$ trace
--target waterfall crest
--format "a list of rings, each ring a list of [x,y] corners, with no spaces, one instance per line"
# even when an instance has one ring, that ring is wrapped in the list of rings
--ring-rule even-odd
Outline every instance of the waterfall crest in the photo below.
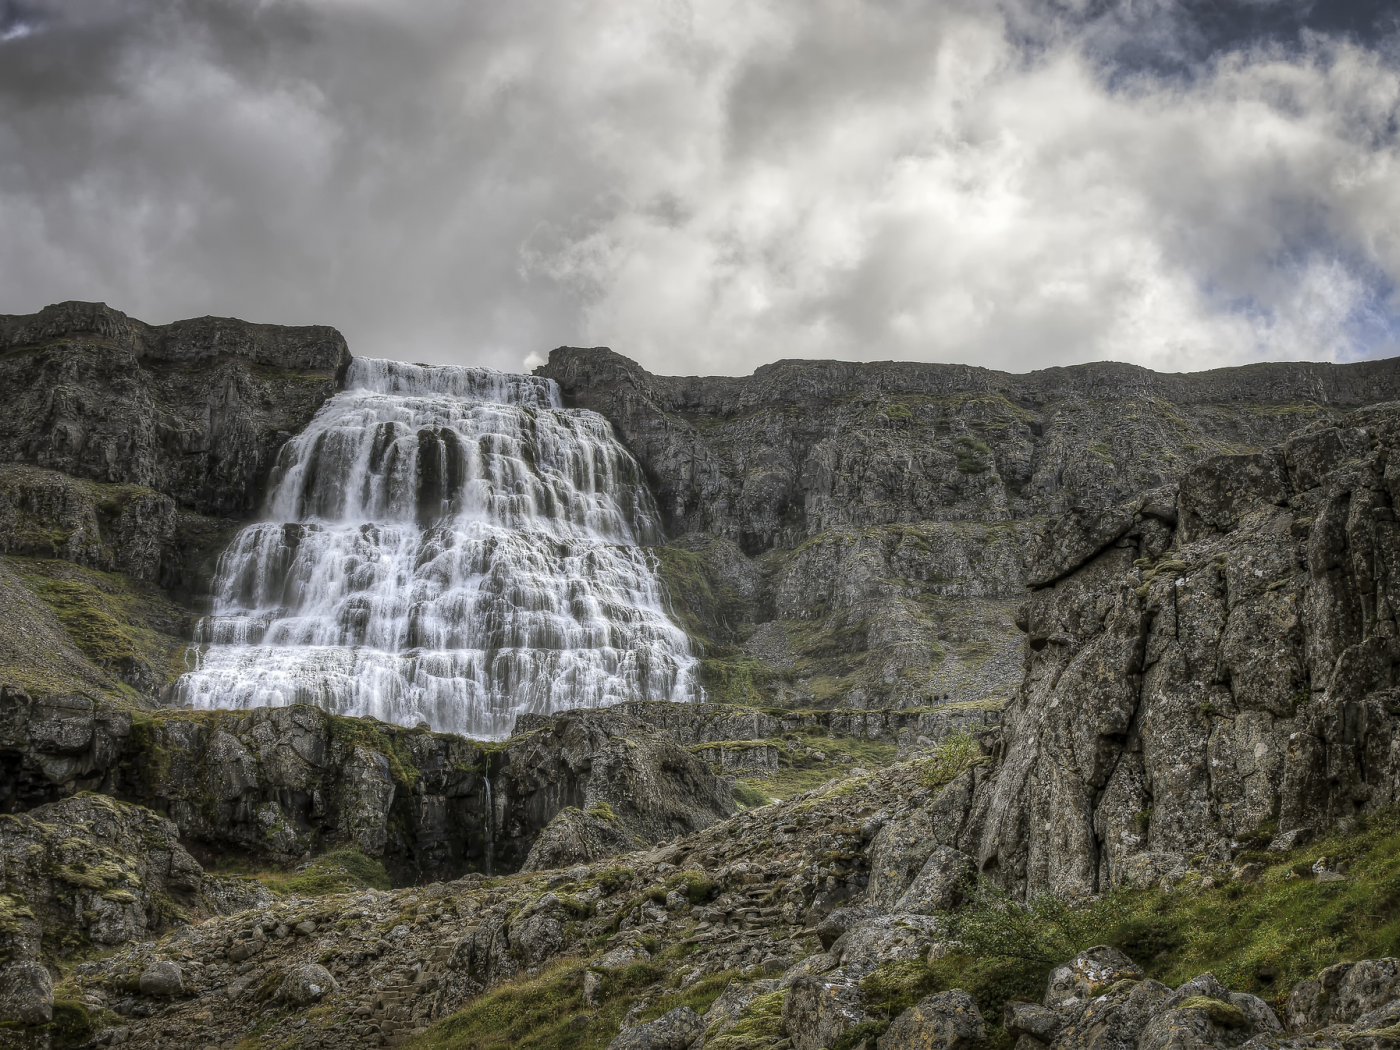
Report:
[[[191,670],[178,683],[178,699],[193,707],[246,707],[311,702],[333,711],[485,738],[507,736],[518,713],[610,705],[632,699],[693,699],[695,662],[686,635],[667,615],[660,586],[643,545],[661,540],[660,520],[637,464],[597,413],[562,408],[554,381],[481,369],[355,359],[344,391],[326,402],[305,431],[284,446],[272,474],[265,521],[244,528],[218,562],[213,613],[199,624]]]

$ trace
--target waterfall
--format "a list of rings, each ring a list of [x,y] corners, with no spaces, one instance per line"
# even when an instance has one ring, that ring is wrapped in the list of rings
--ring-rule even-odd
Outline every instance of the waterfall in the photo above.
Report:
[[[488,878],[493,874],[494,850],[494,827],[495,815],[489,776],[483,777],[485,788],[485,811],[483,827],[484,831],[484,873]]]
[[[242,529],[218,562],[212,613],[198,623],[191,670],[177,683],[178,700],[197,709],[314,703],[331,711],[491,739],[508,736],[518,713],[605,706],[629,700],[692,700],[695,662],[685,633],[669,618],[652,560],[641,546],[661,540],[659,517],[636,462],[597,413],[562,408],[554,381],[478,368],[423,366],[356,358],[343,391],[326,402],[303,432],[284,446],[272,471],[265,520]]]

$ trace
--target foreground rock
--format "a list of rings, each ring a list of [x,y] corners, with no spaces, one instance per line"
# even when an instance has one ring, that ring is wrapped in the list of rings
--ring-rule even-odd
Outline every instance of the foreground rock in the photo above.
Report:
[[[271,900],[264,887],[249,879],[210,877],[179,842],[176,824],[148,810],[98,795],[84,794],[23,813],[0,817],[0,859],[8,891],[0,930],[20,957],[60,957],[93,947],[104,948],[146,938],[173,927],[213,915],[233,913]]]

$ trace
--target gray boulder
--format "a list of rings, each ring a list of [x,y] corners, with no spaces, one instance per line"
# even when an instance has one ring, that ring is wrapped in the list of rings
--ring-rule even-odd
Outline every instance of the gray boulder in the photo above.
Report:
[[[842,970],[826,975],[800,977],[790,985],[782,1010],[783,1025],[792,1041],[793,1050],[822,1050],[833,1045],[853,1026],[873,1019],[865,1008],[858,980]]]
[[[939,845],[935,847],[919,873],[894,906],[894,911],[930,914],[952,910],[961,901],[964,890],[975,876],[976,866],[971,857],[953,848]]]
[[[703,1038],[705,1027],[699,1016],[688,1005],[673,1010],[654,1021],[632,1027],[622,1032],[609,1043],[609,1050],[687,1050],[695,1041]]]
[[[965,991],[954,990],[927,997],[901,1013],[877,1041],[877,1050],[963,1050],[987,1038],[985,1023],[974,1001]]]
[[[1085,950],[1052,971],[1048,979],[1044,1005],[1052,1010],[1060,1006],[1070,999],[1085,1000],[1098,996],[1102,990],[1123,980],[1141,981],[1145,975],[1141,968],[1119,950],[1100,944]]]
[[[1136,1050],[1140,1037],[1150,1021],[1161,1009],[1172,990],[1155,981],[1124,978],[1097,989],[1086,999],[1073,997],[1061,1001],[1059,1012],[1068,1019],[1051,1044],[1056,1050]]]
[[[1285,1010],[1287,1026],[1292,1031],[1314,1029],[1333,1024],[1348,1024],[1400,998],[1400,961],[1392,957],[1349,963],[1340,963],[1324,969],[1315,977],[1299,982],[1289,995]]]
[[[174,997],[182,995],[185,990],[183,969],[175,962],[167,960],[159,960],[153,962],[142,971],[138,980],[138,987],[142,994],[159,997]]]
[[[0,1019],[28,1025],[45,1024],[53,1018],[53,986],[49,971],[42,965],[30,959],[12,962],[0,969]]]
[[[310,1005],[318,1001],[326,995],[339,990],[339,984],[331,973],[320,965],[312,963],[304,963],[289,970],[278,988],[276,995],[278,1000],[293,1006],[302,1007]]]
[[[1064,1022],[1061,1016],[1056,1012],[1038,1004],[1023,1002],[1009,1001],[1004,1005],[1003,1018],[1003,1029],[1012,1036],[1026,1035],[1046,1043],[1051,1042],[1063,1026]]]

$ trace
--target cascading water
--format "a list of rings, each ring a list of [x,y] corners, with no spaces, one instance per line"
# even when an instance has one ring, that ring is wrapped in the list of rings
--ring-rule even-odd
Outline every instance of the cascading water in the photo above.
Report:
[[[346,390],[327,401],[304,432],[285,446],[273,471],[266,521],[243,529],[219,561],[213,613],[200,622],[192,670],[178,682],[179,700],[199,708],[315,703],[332,711],[496,739],[508,735],[519,712],[545,713],[569,707],[601,707],[632,699],[692,700],[695,662],[685,633],[669,619],[645,544],[660,539],[659,519],[636,462],[616,440],[606,419],[590,411],[562,409],[554,381],[475,368],[418,366],[357,358],[350,367]]]

